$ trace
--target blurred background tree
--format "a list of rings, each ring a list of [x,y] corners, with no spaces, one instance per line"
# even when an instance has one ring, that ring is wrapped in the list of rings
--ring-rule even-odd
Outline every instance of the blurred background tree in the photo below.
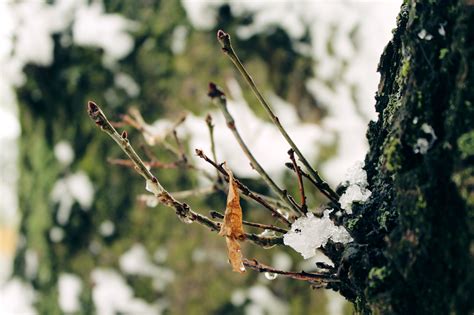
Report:
[[[78,275],[82,282],[80,313],[93,310],[92,294],[94,283],[90,274],[96,267],[111,268],[120,273],[120,257],[132,247],[141,243],[160,266],[155,277],[147,275],[123,275],[135,296],[151,304],[160,301],[156,309],[166,308],[174,314],[241,313],[249,301],[237,306],[230,302],[234,288],[246,289],[259,283],[258,275],[251,272],[242,277],[232,274],[226,264],[225,251],[222,240],[197,226],[183,227],[174,214],[161,208],[149,209],[136,203],[136,196],[144,191],[142,181],[129,170],[105,165],[107,158],[121,156],[117,148],[104,137],[99,136],[85,114],[85,104],[90,98],[105,104],[116,114],[125,113],[131,105],[137,106],[145,117],[152,119],[163,116],[174,117],[186,109],[196,113],[204,113],[209,103],[206,94],[206,83],[211,80],[219,81],[234,74],[231,65],[223,58],[216,44],[214,31],[199,32],[191,26],[180,3],[176,1],[144,2],[106,1],[105,12],[118,13],[141,24],[133,29],[133,48],[125,57],[111,66],[104,66],[105,50],[98,48],[89,48],[65,43],[72,34],[71,28],[54,36],[54,62],[48,66],[29,65],[25,68],[26,82],[18,91],[22,131],[20,151],[21,174],[20,181],[21,233],[24,243],[15,260],[15,273],[31,282],[38,295],[36,309],[43,314],[60,314],[58,281],[65,273]],[[257,74],[256,79],[285,99],[301,106],[300,110],[316,118],[322,113],[303,83],[312,75],[312,59],[295,51],[292,41],[283,29],[274,27],[238,42],[246,59]],[[319,292],[313,292],[303,284],[278,279],[272,289],[273,294],[284,300],[296,295],[286,312],[297,313],[320,309],[326,298]],[[181,170],[158,171],[159,179],[174,190],[188,188],[195,180]],[[230,31],[252,20],[252,14],[234,17],[229,5],[217,7],[218,24]],[[64,141],[72,146],[75,157],[71,164],[59,163],[53,151],[59,151]],[[195,199],[191,202],[196,208],[223,207],[224,196],[220,195],[204,200]],[[62,179],[64,187],[58,188],[61,196],[51,198],[57,181]],[[88,202],[90,192],[79,185],[92,185],[94,202]],[[84,171],[90,180],[73,180]],[[216,262],[207,262],[215,252],[220,255]],[[69,203],[61,198],[68,194],[75,200]],[[132,80],[131,85],[123,85],[120,80]],[[301,43],[309,41],[307,37],[301,39]]]
[[[141,1],[109,0],[102,6],[98,3],[71,4],[61,1],[55,4],[64,25],[51,27],[52,55],[50,62],[28,62],[24,69],[24,80],[17,89],[21,129],[19,165],[19,198],[21,213],[20,236],[14,264],[14,274],[31,284],[36,297],[34,307],[38,313],[45,314],[107,312],[194,314],[287,313],[325,314],[331,310],[326,292],[310,290],[307,284],[278,278],[271,282],[251,271],[242,276],[230,273],[222,239],[196,226],[183,226],[171,211],[137,202],[136,196],[144,191],[143,182],[131,170],[105,164],[108,158],[121,156],[120,150],[104,136],[98,134],[85,113],[85,105],[89,98],[106,105],[116,120],[132,106],[137,107],[149,123],[160,117],[174,121],[184,110],[203,117],[211,108],[206,93],[207,81],[224,82],[235,75],[232,65],[222,56],[215,39],[215,32],[219,27],[234,35],[251,26],[255,18],[251,11],[234,10],[226,4],[208,8],[216,21],[214,29],[200,30],[191,23],[179,1]],[[328,111],[308,88],[307,81],[315,76],[314,67],[318,62],[308,50],[313,39],[308,27],[297,39],[277,24],[258,29],[248,36],[238,36],[237,43],[241,56],[261,88],[294,105],[301,122],[319,123]],[[198,184],[197,178],[180,169],[156,171],[159,178],[170,191],[188,189]],[[300,256],[290,250],[273,249],[262,252],[248,245],[246,252],[289,268]],[[188,202],[198,210],[224,209],[225,195],[217,193],[204,198],[191,198]],[[24,17],[24,23],[32,23],[35,9],[41,9],[46,16],[49,5],[34,6],[28,2],[17,7]],[[336,150],[334,140],[321,149],[316,165],[332,156]],[[257,191],[265,188],[258,181],[250,178],[245,182]],[[40,55],[40,45],[30,37],[31,53]],[[171,162],[172,156],[165,150],[158,148],[155,154]],[[67,298],[80,293],[80,305],[75,305]],[[133,131],[130,137],[136,144],[145,141]],[[249,91],[243,90],[244,97],[250,104],[255,103]],[[283,181],[295,188],[295,181],[288,175]],[[256,115],[265,120],[260,108],[251,106]],[[334,89],[334,80],[325,81],[327,89]],[[326,49],[331,53],[334,43],[329,39]],[[352,308],[347,304],[341,307],[349,314]],[[357,38],[357,27],[350,32],[353,38]],[[344,62],[335,78],[343,74]],[[312,201],[315,206],[319,200],[316,196]]]

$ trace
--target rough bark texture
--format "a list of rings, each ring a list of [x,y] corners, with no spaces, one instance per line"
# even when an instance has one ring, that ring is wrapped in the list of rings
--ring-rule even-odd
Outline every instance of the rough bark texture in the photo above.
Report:
[[[354,214],[343,220],[356,241],[342,252],[340,273],[343,280],[340,289],[345,296],[354,302],[361,313],[388,314],[466,314],[472,312],[473,275],[470,245],[472,238],[474,154],[474,106],[473,102],[474,66],[473,32],[474,28],[474,8],[463,1],[406,1],[399,16],[393,39],[386,47],[379,65],[381,80],[376,97],[376,108],[379,115],[377,122],[371,122],[368,133],[370,151],[366,158],[366,168],[373,196],[368,203],[355,207]],[[419,150],[423,142],[427,151]]]

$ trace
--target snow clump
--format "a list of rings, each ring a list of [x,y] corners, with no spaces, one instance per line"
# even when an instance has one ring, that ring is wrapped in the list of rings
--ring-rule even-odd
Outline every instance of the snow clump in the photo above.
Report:
[[[343,226],[336,226],[329,217],[329,215],[332,210],[325,210],[322,218],[315,217],[313,213],[308,212],[306,216],[298,218],[292,225],[290,231],[284,235],[284,244],[291,247],[297,251],[306,259],[310,258],[316,255],[316,250],[320,247],[324,246],[329,240],[340,243],[347,243],[353,240],[347,231]]]
[[[344,209],[348,214],[352,214],[352,204],[355,202],[364,202],[368,200],[372,193],[368,188],[367,175],[366,171],[363,168],[364,164],[362,162],[358,162],[349,169],[346,175],[346,182],[348,186],[346,190],[339,200],[342,209]]]

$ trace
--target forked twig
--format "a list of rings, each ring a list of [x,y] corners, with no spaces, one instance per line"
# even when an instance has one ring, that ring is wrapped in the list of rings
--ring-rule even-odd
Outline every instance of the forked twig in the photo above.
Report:
[[[291,222],[284,216],[259,195],[254,193],[246,186],[241,182],[235,178],[234,179],[239,190],[245,195],[249,197],[266,208],[266,209],[270,210],[273,216],[279,219],[284,223],[289,226],[291,225]],[[216,163],[206,156],[202,150],[196,149],[196,154],[210,164],[221,173],[224,177],[225,181],[229,182],[229,176],[225,169],[221,165]]]
[[[291,148],[288,152],[290,159],[292,162],[296,171],[299,189],[300,192],[301,204],[300,208],[303,214],[307,214],[308,210],[306,202],[306,197],[304,189],[304,186],[301,173],[294,156],[294,152]]]
[[[212,231],[219,231],[221,224],[212,220],[205,216],[195,212],[185,203],[180,202],[173,197],[160,183],[157,179],[146,166],[130,144],[126,132],[119,134],[111,124],[99,106],[89,100],[87,110],[90,117],[98,127],[114,140],[127,155],[134,164],[136,172],[146,180],[147,188],[154,193],[159,202],[171,208],[173,208],[180,219],[187,223],[196,222],[208,228]],[[251,241],[260,246],[266,247],[279,244],[283,244],[283,237],[265,237],[249,233],[245,234],[246,239]]]
[[[301,175],[307,179],[324,195],[332,202],[334,206],[340,210],[341,210],[338,198],[334,198],[333,196],[329,195],[327,191],[321,189],[320,184],[313,179],[310,175],[302,170],[299,166],[296,169],[293,163],[285,163],[285,166],[291,170],[296,173],[298,170]]]
[[[234,118],[230,113],[227,108],[227,101],[225,95],[214,83],[210,83],[208,96],[217,104],[223,113],[225,119],[228,127],[230,129],[242,150],[247,157],[250,161],[252,166],[259,174],[262,178],[275,193],[279,196],[281,200],[289,206],[296,213],[300,213],[298,207],[292,203],[286,190],[281,189],[273,180],[263,168],[253,155],[244,141],[236,127]]]

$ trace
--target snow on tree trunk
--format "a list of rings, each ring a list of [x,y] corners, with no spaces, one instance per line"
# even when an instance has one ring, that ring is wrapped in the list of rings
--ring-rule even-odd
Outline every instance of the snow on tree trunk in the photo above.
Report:
[[[344,224],[356,241],[340,252],[335,245],[327,251],[331,257],[342,262],[339,272],[342,281],[338,288],[345,296],[354,302],[361,313],[387,314],[466,314],[473,310],[472,287],[472,257],[469,250],[472,237],[474,156],[474,107],[473,102],[474,70],[474,7],[467,1],[412,1],[405,2],[400,13],[392,41],[387,45],[379,64],[381,79],[376,96],[377,122],[371,122],[367,135],[371,149],[366,157],[365,166],[372,196],[366,203],[352,206],[353,214],[344,219]]]

